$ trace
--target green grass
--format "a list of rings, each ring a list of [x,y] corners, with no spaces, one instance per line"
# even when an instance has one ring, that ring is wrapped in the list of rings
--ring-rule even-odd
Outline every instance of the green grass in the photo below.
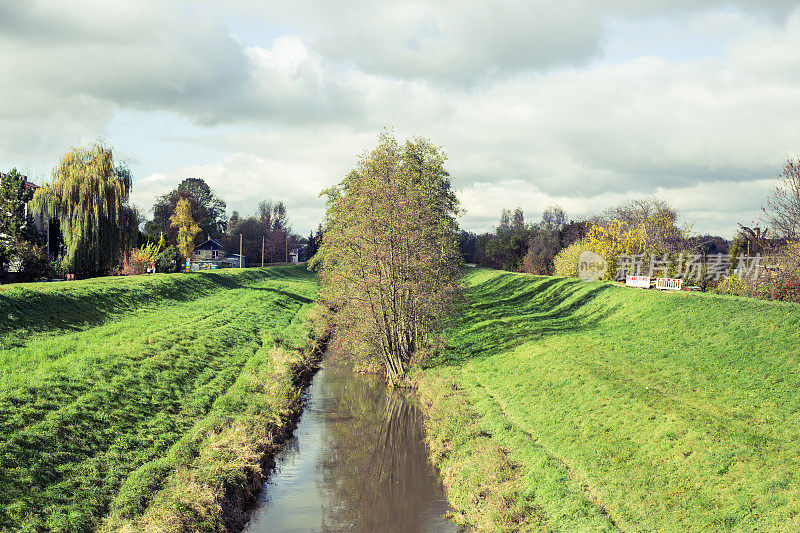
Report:
[[[297,266],[208,273],[109,278],[73,282],[14,286],[0,292],[0,312],[6,317],[0,335],[0,530],[49,531],[91,531],[105,524],[110,529],[126,524],[135,529],[145,515],[185,506],[172,523],[173,529],[224,530],[219,492],[230,489],[231,484],[250,482],[259,463],[252,454],[267,450],[271,438],[296,409],[298,388],[294,383],[298,371],[306,364],[314,333],[308,314],[317,291],[316,279]],[[206,488],[205,501],[178,501],[167,490],[179,474]],[[239,434],[235,449],[219,447],[219,442]],[[196,518],[185,516],[194,507]],[[247,455],[248,464],[236,463]]]
[[[800,314],[800,306],[733,297],[634,290],[610,284],[473,269],[466,275],[467,302],[446,331],[447,353],[418,376],[432,454],[443,475],[456,520],[480,530],[592,530],[675,531],[690,530],[783,531],[800,529]]]

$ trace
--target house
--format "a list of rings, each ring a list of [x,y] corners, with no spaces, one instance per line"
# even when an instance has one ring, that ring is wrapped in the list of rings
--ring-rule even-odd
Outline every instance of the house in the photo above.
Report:
[[[199,270],[214,269],[226,267],[244,267],[244,258],[237,255],[226,254],[223,243],[216,239],[211,239],[209,235],[208,240],[194,248],[192,253],[190,270],[194,271]]]
[[[210,238],[209,236],[208,240],[194,248],[192,255],[193,262],[216,261],[222,261],[225,255],[224,246],[219,240]]]
[[[26,206],[26,211],[31,214],[35,226],[37,230],[42,237],[46,249],[48,260],[54,261],[59,258],[61,254],[61,232],[58,218],[50,215],[45,207],[40,214],[33,214],[30,210],[29,206]],[[22,176],[25,189],[35,192],[40,187],[28,180],[26,176]],[[5,173],[0,172],[0,178],[4,177]]]

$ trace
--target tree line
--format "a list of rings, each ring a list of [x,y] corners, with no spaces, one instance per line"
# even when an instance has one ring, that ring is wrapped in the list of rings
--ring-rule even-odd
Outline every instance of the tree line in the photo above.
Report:
[[[526,222],[522,208],[502,209],[498,223],[493,231],[478,234],[463,230],[459,233],[459,247],[464,262],[492,268],[545,275],[578,276],[579,260],[583,252],[590,251],[599,255],[606,261],[605,279],[625,281],[625,276],[652,271],[661,277],[680,277],[687,283],[706,290],[761,298],[800,301],[800,161],[790,158],[779,175],[776,185],[766,199],[760,222],[764,227],[753,222],[749,227],[740,223],[732,241],[717,235],[693,235],[691,226],[680,221],[679,213],[666,201],[656,198],[635,199],[610,208],[599,214],[570,220],[562,208],[556,207],[547,208],[539,222]]]
[[[88,146],[74,148],[64,155],[53,170],[49,183],[35,189],[16,169],[0,175],[0,202],[7,216],[0,218],[0,277],[7,280],[12,264],[17,268],[16,279],[22,281],[72,274],[91,276],[113,273],[126,274],[140,273],[155,262],[159,271],[177,271],[196,246],[208,239],[217,239],[229,253],[239,254],[240,237],[247,265],[260,265],[263,245],[265,262],[285,261],[289,251],[304,246],[305,240],[292,232],[285,204],[267,199],[261,202],[254,216],[242,217],[235,211],[228,219],[225,202],[200,178],[186,178],[174,189],[158,198],[150,211],[153,217],[149,219],[129,201],[133,180],[129,166],[115,161],[112,148],[100,140]],[[37,231],[33,216],[46,216],[51,222],[50,242]],[[46,244],[57,260],[49,261]]]
[[[461,230],[459,236],[460,251],[464,262],[491,268],[540,274],[553,274],[553,259],[560,250],[583,238],[587,232],[588,222],[579,220],[568,220],[564,210],[556,206],[546,210],[539,222],[526,222],[523,210],[519,207],[513,210],[505,209],[501,211],[499,222],[494,231],[477,234],[471,231]]]
[[[244,217],[234,210],[230,217],[226,216],[226,203],[216,195],[202,178],[186,178],[174,189],[159,197],[152,208],[153,218],[144,224],[144,235],[149,242],[157,242],[163,237],[168,244],[174,245],[184,260],[196,246],[210,239],[215,239],[221,243],[228,254],[238,255],[241,249],[246,265],[257,266],[261,264],[262,256],[265,263],[286,261],[289,251],[305,248],[306,241],[292,232],[285,204],[281,201],[261,200],[254,215]]]

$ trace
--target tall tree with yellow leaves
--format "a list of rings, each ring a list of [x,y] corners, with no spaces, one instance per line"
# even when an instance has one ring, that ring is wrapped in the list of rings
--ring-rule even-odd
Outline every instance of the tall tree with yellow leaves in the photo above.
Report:
[[[194,239],[201,230],[192,215],[191,206],[189,200],[184,198],[177,203],[174,214],[170,217],[170,224],[178,229],[177,242],[178,249],[184,259],[189,257],[194,247]]]

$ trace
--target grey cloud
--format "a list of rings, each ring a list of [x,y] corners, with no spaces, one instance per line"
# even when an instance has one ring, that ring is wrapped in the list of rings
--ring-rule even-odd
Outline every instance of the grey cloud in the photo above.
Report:
[[[519,10],[517,2],[497,2],[474,5],[464,10],[463,4],[452,3],[443,9],[432,7],[420,13],[409,12],[405,19],[393,20],[396,13],[404,11],[400,5],[388,5],[373,17],[362,17],[354,31],[321,35],[318,47],[336,59],[352,61],[368,71],[409,78],[418,78],[445,81],[476,81],[492,75],[502,75],[531,68],[542,69],[584,62],[600,53],[599,43],[601,32],[599,21],[581,9],[580,2],[563,1],[534,9]]]
[[[596,11],[581,0],[564,0],[560,2],[520,2],[512,0],[489,2],[375,2],[361,1],[333,4],[301,0],[290,4],[274,4],[265,7],[249,2],[237,2],[245,9],[260,9],[289,23],[327,57],[343,64],[351,64],[367,72],[406,79],[419,79],[451,83],[472,83],[489,75],[507,75],[517,70],[540,69],[583,63],[599,54],[602,25]]]
[[[680,17],[717,9],[736,9],[775,20],[784,20],[797,6],[796,0],[661,0],[643,2],[639,0],[564,0],[557,2],[546,0],[519,0],[416,2],[393,0],[386,2],[359,0],[343,3],[330,3],[311,0],[296,0],[290,3],[264,3],[251,0],[234,0],[233,4],[243,10],[278,17],[302,35],[329,59],[345,64],[353,64],[364,71],[396,78],[429,80],[438,83],[473,86],[498,77],[511,76],[519,72],[543,72],[567,66],[580,66],[602,57],[601,45],[606,23],[610,17],[618,16],[636,18],[661,17]]]
[[[190,174],[209,178],[217,186],[237,184],[228,200],[248,213],[254,197],[283,193],[308,218],[322,210],[317,190],[341,179],[361,150],[371,147],[381,126],[395,126],[399,137],[423,133],[447,148],[456,184],[488,206],[471,215],[477,221],[494,220],[499,207],[520,204],[532,213],[558,202],[576,214],[587,205],[613,203],[628,194],[650,194],[660,187],[698,195],[690,186],[710,180],[733,183],[772,176],[789,148],[800,146],[798,77],[800,45],[791,30],[800,20],[800,14],[784,29],[783,20],[795,2],[715,1],[593,1],[473,3],[347,2],[240,3],[248,15],[286,25],[286,35],[260,48],[210,14],[228,8],[229,3],[204,4],[140,2],[12,2],[0,3],[0,69],[8,81],[0,89],[0,128],[14,133],[0,138],[0,161],[18,160],[29,154],[38,159],[97,136],[116,109],[131,108],[179,116],[196,125],[221,126],[209,143],[224,153],[219,164],[169,170],[187,161],[158,169],[163,179],[141,180],[134,189],[138,203],[148,206],[151,196]],[[673,62],[649,57],[612,65],[597,60],[607,17],[683,17],[729,6],[750,13],[752,36],[737,35],[725,59]],[[296,197],[278,187],[290,178],[315,185]],[[490,183],[492,190],[471,187],[478,182]],[[685,19],[670,19],[680,31]],[[494,201],[482,192],[498,190]],[[131,147],[135,158],[147,158]]]
[[[0,69],[15,83],[2,89],[9,92],[0,107],[31,117],[46,116],[72,109],[76,98],[149,108],[170,106],[220,95],[246,78],[246,62],[242,49],[227,34],[225,29],[207,18],[195,17],[190,27],[180,13],[154,4],[137,3],[138,9],[111,9],[121,4],[85,4],[81,6],[59,2],[16,2],[4,5],[2,36],[0,40]]]
[[[0,102],[0,117],[25,117],[29,120],[48,119],[59,113],[73,114],[79,120],[76,110],[94,105],[105,111],[116,106],[176,112],[204,124],[258,120],[312,123],[357,116],[360,111],[358,93],[313,57],[310,50],[305,62],[287,70],[278,65],[266,65],[249,49],[230,34],[229,29],[202,9],[190,11],[176,3],[140,2],[128,4],[93,1],[80,4],[42,1],[28,2],[16,1],[2,5],[0,13],[0,70],[15,83],[3,86]],[[76,101],[84,101],[85,105],[76,106]]]

